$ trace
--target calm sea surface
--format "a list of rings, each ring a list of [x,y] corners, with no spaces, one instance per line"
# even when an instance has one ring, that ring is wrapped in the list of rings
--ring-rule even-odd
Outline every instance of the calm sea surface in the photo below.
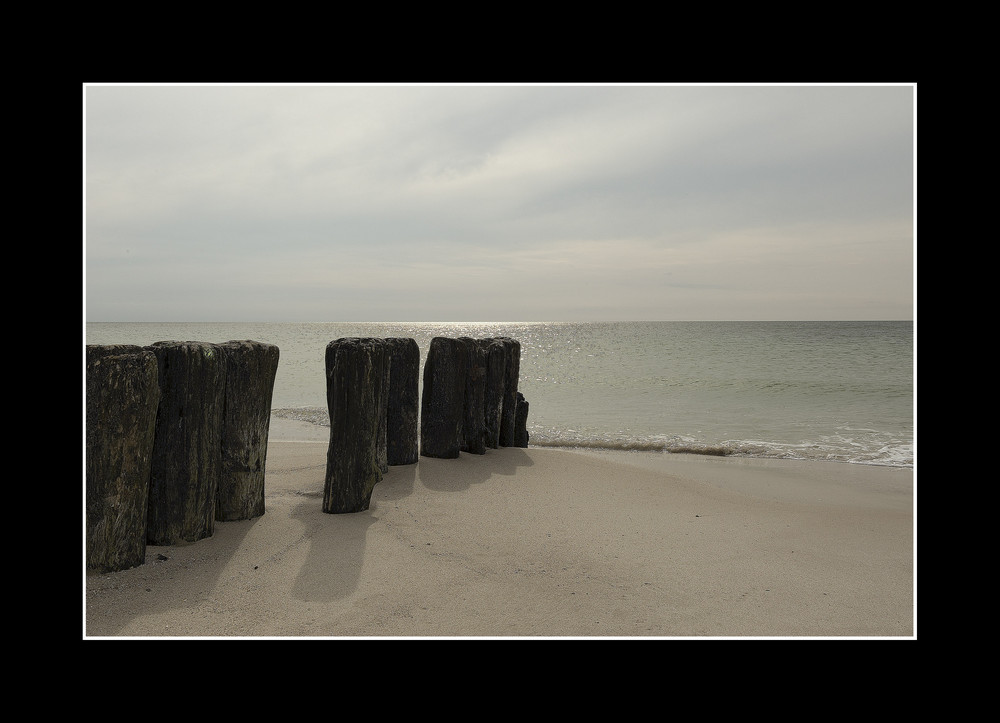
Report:
[[[531,446],[577,446],[837,461],[909,467],[914,463],[914,345],[912,321],[900,322],[692,322],[526,323],[86,323],[86,344],[148,344],[163,340],[219,342],[249,339],[278,345],[280,357],[272,401],[273,412],[326,423],[325,348],[330,341],[343,337],[409,337],[417,340],[423,364],[433,336],[509,336],[522,342],[519,388],[529,403],[528,428]]]

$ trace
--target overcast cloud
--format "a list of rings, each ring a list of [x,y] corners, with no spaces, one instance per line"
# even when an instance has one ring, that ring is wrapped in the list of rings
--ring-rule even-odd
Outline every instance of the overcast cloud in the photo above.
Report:
[[[529,86],[96,86],[85,87],[85,297],[87,321],[487,321],[831,319],[911,319],[913,314],[915,88],[909,85],[836,87]]]

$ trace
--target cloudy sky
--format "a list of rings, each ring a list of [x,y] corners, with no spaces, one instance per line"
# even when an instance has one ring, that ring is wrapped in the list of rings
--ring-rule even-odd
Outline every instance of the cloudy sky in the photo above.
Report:
[[[915,86],[809,86],[307,85],[237,86],[85,85],[85,312],[87,321],[464,321],[913,319],[914,295]]]

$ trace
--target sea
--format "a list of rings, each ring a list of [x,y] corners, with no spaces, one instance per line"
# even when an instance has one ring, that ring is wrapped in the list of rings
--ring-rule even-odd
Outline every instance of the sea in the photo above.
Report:
[[[325,348],[330,341],[346,337],[409,337],[417,341],[423,366],[433,337],[512,337],[521,343],[519,388],[529,405],[527,424],[530,446],[650,451],[660,453],[830,461],[896,467],[915,466],[915,379],[914,326],[912,321],[624,321],[620,322],[312,322],[290,323],[266,322],[86,322],[85,344],[147,344],[168,340],[216,342],[254,340],[279,346],[279,362],[272,399],[272,414],[329,426],[326,404]]]

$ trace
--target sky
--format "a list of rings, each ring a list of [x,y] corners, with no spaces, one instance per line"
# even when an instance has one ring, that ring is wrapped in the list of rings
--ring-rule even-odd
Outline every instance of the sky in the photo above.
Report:
[[[86,321],[601,321],[628,320],[838,320],[913,319],[915,284],[916,87],[912,85],[101,85],[84,85],[84,312]]]

